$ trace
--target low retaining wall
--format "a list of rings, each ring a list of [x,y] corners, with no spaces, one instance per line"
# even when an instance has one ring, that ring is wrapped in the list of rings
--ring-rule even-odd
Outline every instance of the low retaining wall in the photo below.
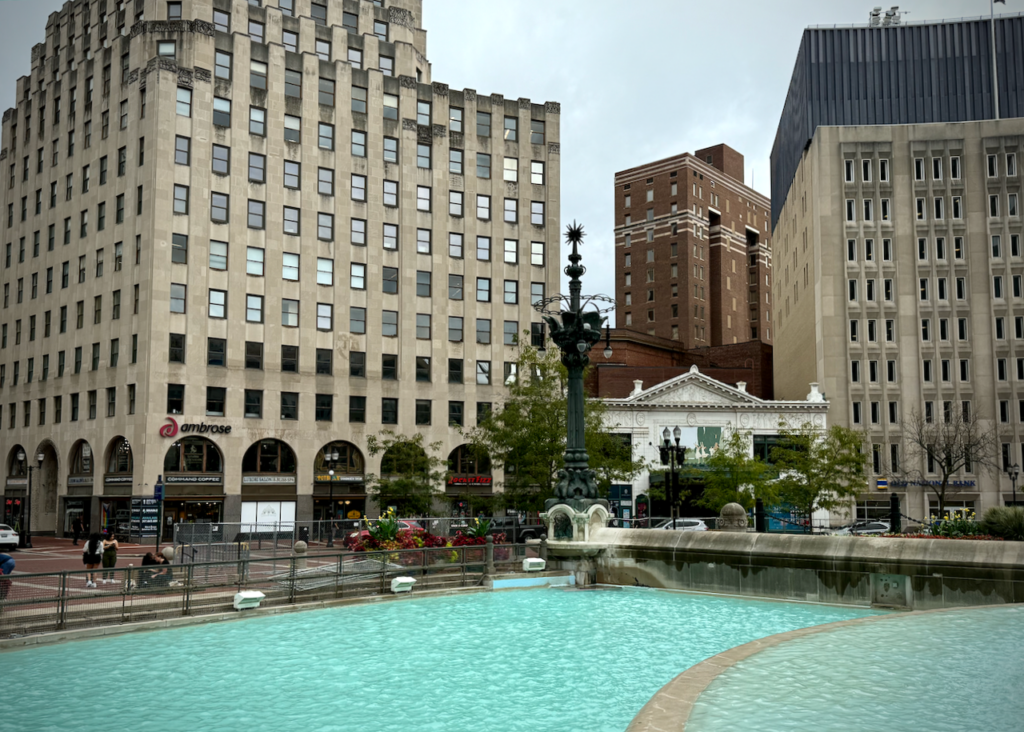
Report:
[[[949,607],[987,605],[1024,602],[1024,542],[779,535],[750,533],[696,532],[602,528],[593,533],[590,542],[570,545],[552,541],[551,550],[565,558],[575,552],[589,559],[564,562],[578,571],[584,566],[597,583],[698,591],[837,604],[874,605],[921,610]]]

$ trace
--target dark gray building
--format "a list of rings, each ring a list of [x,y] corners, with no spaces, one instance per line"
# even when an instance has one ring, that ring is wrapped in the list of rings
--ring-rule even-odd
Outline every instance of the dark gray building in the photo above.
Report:
[[[772,225],[774,229],[803,153],[818,126],[887,125],[984,120],[994,118],[990,19],[974,19],[923,23],[884,27],[851,27],[809,28],[804,31],[771,156]],[[1024,117],[1024,14],[995,17],[996,57],[1000,118]]]

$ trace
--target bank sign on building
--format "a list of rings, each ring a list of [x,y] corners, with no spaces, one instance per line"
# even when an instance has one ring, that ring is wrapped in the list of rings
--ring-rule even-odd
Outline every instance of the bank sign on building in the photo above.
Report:
[[[829,405],[814,383],[810,385],[810,392],[804,401],[775,401],[761,399],[746,392],[744,381],[734,387],[706,376],[694,365],[688,373],[644,389],[642,381],[634,381],[635,389],[627,398],[606,400],[607,409],[605,420],[606,429],[631,444],[634,459],[644,459],[654,468],[656,476],[647,471],[637,477],[630,486],[612,486],[612,500],[618,499],[618,515],[623,518],[637,516],[637,499],[648,495],[653,479],[656,483],[661,476],[657,474],[660,464],[659,447],[666,427],[673,436],[676,428],[681,429],[680,445],[686,447],[686,465],[701,465],[738,429],[747,436],[750,452],[767,460],[778,437],[781,424],[794,429],[808,423],[824,431]]]

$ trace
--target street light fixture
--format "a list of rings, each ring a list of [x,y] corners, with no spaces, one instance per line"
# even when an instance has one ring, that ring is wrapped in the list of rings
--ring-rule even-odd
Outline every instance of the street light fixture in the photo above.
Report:
[[[30,464],[26,464],[26,454],[20,449],[16,456],[17,460],[27,468],[27,486],[25,503],[23,508],[24,526],[19,533],[19,548],[32,548],[30,523],[31,521],[31,502],[32,480],[32,470],[40,471],[46,455],[40,452],[36,455],[37,466],[35,468]]]
[[[573,249],[568,256],[569,264],[564,270],[569,279],[569,295],[555,295],[534,303],[533,308],[541,313],[550,333],[551,340],[560,348],[562,363],[568,370],[567,427],[567,439],[563,470],[559,471],[559,479],[555,489],[556,497],[545,501],[545,511],[559,504],[569,505],[575,512],[583,512],[597,504],[608,510],[608,501],[598,497],[598,484],[595,472],[590,469],[585,443],[585,431],[583,373],[590,360],[588,354],[592,347],[601,341],[601,329],[607,327],[607,319],[603,315],[613,309],[615,299],[602,295],[583,296],[581,278],[586,272],[579,249],[584,237],[583,227],[575,223],[567,229],[566,237]],[[611,356],[610,345],[606,345],[605,356]]]
[[[1016,463],[1015,463],[1006,467],[1005,471],[1011,481],[1012,491],[1012,505],[1017,506],[1016,491],[1016,484],[1020,470],[1020,466]]]
[[[328,548],[334,548],[334,522],[335,506],[333,500],[333,492],[334,484],[333,479],[335,472],[333,469],[328,470],[329,480],[329,496],[328,519],[328,538],[325,546]],[[337,461],[338,452],[334,451],[332,455],[335,462]]]
[[[678,495],[678,468],[685,463],[686,447],[681,445],[682,429],[677,426],[670,431],[666,426],[662,433],[663,443],[660,449],[661,464],[669,466],[668,497],[669,501],[670,529],[675,531],[678,514],[676,499]],[[673,437],[675,444],[671,444]]]

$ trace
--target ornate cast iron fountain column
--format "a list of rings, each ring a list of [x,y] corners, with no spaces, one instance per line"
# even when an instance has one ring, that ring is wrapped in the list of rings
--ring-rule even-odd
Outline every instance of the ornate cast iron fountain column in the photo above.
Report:
[[[575,513],[582,514],[595,505],[603,506],[607,515],[608,501],[599,497],[595,472],[589,468],[589,458],[585,443],[585,427],[583,373],[589,362],[589,353],[593,345],[601,341],[603,328],[608,320],[602,314],[612,309],[610,305],[603,307],[598,303],[614,304],[614,299],[601,295],[581,297],[581,277],[586,272],[579,249],[584,236],[583,227],[575,223],[567,229],[566,239],[573,247],[568,257],[569,264],[564,271],[570,280],[568,300],[562,294],[545,299],[534,306],[541,313],[550,330],[551,338],[561,351],[561,360],[568,370],[568,394],[567,439],[563,470],[559,471],[555,497],[545,502],[546,512],[561,504],[571,507]],[[557,304],[559,309],[547,309],[551,304]],[[560,536],[556,528],[556,538],[572,538]]]

